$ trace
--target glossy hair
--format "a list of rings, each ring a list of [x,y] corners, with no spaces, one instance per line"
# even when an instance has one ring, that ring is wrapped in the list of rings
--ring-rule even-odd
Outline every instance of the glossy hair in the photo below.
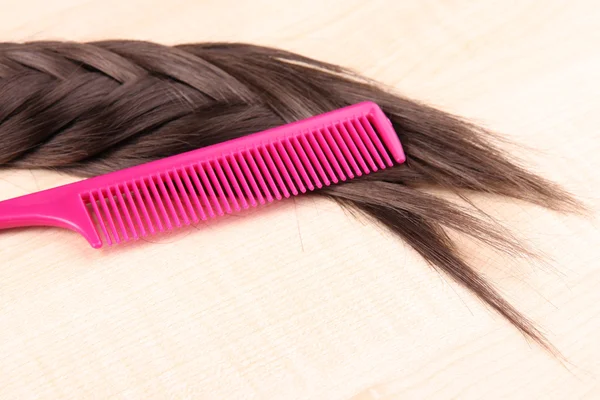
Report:
[[[410,244],[430,264],[463,285],[527,336],[548,348],[549,344],[532,323],[505,300],[460,253],[448,232],[457,231],[501,250],[520,256],[529,254],[507,231],[486,217],[467,201],[462,205],[431,193],[430,189],[443,189],[466,197],[470,192],[485,193],[519,199],[557,210],[575,210],[579,204],[558,186],[521,168],[491,142],[492,134],[464,120],[397,94],[344,68],[278,49],[238,43],[204,43],[169,46],[139,41],[104,41],[89,43],[54,42],[0,43],[0,166],[8,168],[48,168],[83,176],[97,175],[224,141],[365,100],[377,102],[390,118],[405,148],[408,160],[405,164],[315,192],[368,215]]]

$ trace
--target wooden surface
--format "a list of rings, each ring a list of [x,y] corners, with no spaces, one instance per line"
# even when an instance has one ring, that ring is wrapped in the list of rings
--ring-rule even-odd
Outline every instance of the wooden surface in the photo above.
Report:
[[[57,230],[31,229],[0,233],[0,399],[388,399],[455,398],[600,399],[600,240],[595,219],[557,215],[529,205],[493,198],[484,199],[483,206],[547,256],[547,263],[508,259],[469,248],[478,266],[517,307],[538,323],[567,359],[561,362],[526,341],[517,331],[452,282],[433,271],[401,241],[368,222],[357,220],[329,201],[305,198],[156,239],[159,244],[140,243],[106,251],[93,251],[77,235]],[[598,194],[600,185],[600,9],[596,1],[469,1],[465,0],[311,1],[307,2],[210,0],[132,1],[112,0],[0,1],[0,40],[137,38],[170,43],[215,40],[238,41],[274,45],[347,66],[392,85],[407,94],[471,118],[532,149],[518,151],[530,168],[566,186],[596,212],[600,207]],[[40,171],[1,171],[0,200],[70,181],[68,177]]]

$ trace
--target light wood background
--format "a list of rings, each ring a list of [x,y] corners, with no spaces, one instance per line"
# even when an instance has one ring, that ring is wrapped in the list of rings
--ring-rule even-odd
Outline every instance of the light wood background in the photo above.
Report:
[[[483,206],[547,256],[547,263],[502,258],[470,244],[469,253],[480,268],[516,306],[539,324],[567,361],[554,359],[448,279],[431,270],[410,248],[378,227],[356,219],[328,201],[306,197],[157,239],[158,244],[139,243],[105,251],[92,251],[82,239],[68,231],[34,229],[0,233],[0,399],[404,399],[445,398],[600,399],[600,237],[595,219],[554,214],[530,205],[494,198],[481,199]],[[564,185],[595,211],[599,210],[600,160],[600,6],[594,1],[341,0],[337,1],[131,0],[0,0],[0,40],[137,38],[169,43],[216,40],[239,41],[279,46],[355,69],[394,86],[409,95],[474,119],[531,149],[517,151],[530,168]],[[70,177],[39,171],[0,171],[0,200],[71,181]]]

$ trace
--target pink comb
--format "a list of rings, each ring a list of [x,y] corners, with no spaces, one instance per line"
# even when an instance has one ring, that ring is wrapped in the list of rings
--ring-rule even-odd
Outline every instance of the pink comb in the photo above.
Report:
[[[102,247],[101,233],[106,244],[119,243],[204,220],[286,197],[382,169],[406,161],[399,139],[390,122],[378,106],[371,102],[365,102],[307,119],[226,142],[63,186],[0,202],[0,229],[29,226],[52,226],[70,229],[83,235],[94,248]]]

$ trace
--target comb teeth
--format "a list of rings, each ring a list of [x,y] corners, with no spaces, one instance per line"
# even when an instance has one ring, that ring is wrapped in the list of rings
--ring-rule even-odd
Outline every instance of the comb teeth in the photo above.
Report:
[[[82,197],[99,234],[103,235],[103,242],[109,245],[126,241],[187,225],[301,193],[383,169],[393,165],[392,159],[402,162],[397,154],[403,154],[399,142],[394,150],[395,143],[385,136],[390,132],[383,132],[387,127],[370,112],[291,133],[287,131],[285,135],[244,145],[207,159],[199,156],[195,162],[190,162],[148,175],[85,192]]]

